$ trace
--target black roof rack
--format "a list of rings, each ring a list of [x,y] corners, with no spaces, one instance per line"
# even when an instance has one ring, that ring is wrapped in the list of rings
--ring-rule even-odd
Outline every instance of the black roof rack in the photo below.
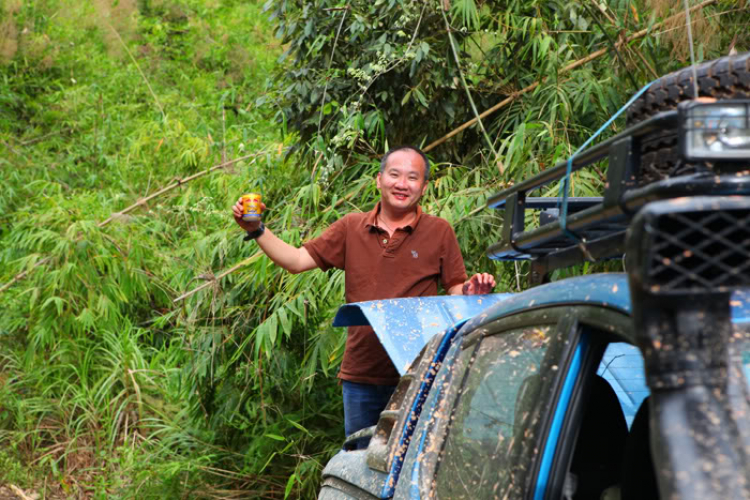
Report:
[[[564,231],[557,210],[563,200],[556,197],[542,198],[526,196],[531,192],[566,176],[568,161],[562,162],[489,198],[487,207],[505,210],[501,240],[488,248],[487,255],[494,260],[532,260],[531,284],[545,282],[550,271],[584,262],[621,257],[624,251],[625,232],[634,214],[646,204],[652,201],[688,196],[725,195],[750,195],[750,176],[712,170],[669,178],[648,184],[641,170],[641,142],[660,131],[679,128],[679,110],[673,110],[662,113],[628,128],[621,133],[581,152],[572,160],[571,171],[575,172],[587,166],[605,159],[609,160],[606,188],[602,198],[568,198],[568,213]],[[526,209],[547,210],[541,214],[540,227],[525,229]]]

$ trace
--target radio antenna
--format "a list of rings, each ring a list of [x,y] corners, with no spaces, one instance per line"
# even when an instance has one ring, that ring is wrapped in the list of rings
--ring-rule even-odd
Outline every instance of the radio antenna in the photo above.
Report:
[[[695,57],[693,40],[689,4],[689,0],[684,0],[685,15],[687,32],[689,48],[690,48],[690,54],[693,77],[694,99],[698,98],[699,92],[697,80],[697,73]]]

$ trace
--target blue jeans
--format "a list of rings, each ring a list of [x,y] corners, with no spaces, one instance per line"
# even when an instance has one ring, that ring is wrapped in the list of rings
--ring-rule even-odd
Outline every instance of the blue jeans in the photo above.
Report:
[[[345,434],[348,436],[360,430],[377,424],[380,414],[385,408],[396,386],[376,385],[357,383],[343,380],[343,394],[345,425]],[[357,449],[362,449],[366,447],[367,443],[358,443]]]

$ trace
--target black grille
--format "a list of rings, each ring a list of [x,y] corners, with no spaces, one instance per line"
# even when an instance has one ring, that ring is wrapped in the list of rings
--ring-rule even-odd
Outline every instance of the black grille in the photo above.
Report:
[[[684,212],[662,214],[651,221],[650,235],[651,239],[650,256],[645,282],[652,292],[667,292],[712,291],[723,292],[750,286],[750,209]]]

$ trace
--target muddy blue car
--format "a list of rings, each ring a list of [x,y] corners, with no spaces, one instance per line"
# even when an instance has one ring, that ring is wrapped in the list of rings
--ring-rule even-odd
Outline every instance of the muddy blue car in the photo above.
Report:
[[[653,499],[750,499],[750,131],[750,57],[746,54],[714,61],[664,77],[641,92],[629,110],[629,126],[624,132],[490,198],[487,205],[502,215],[502,239],[486,250],[493,259],[530,261],[532,287],[523,293],[462,297],[432,297],[376,301],[342,306],[335,320],[336,326],[371,325],[403,377],[377,425],[349,437],[324,470],[321,499]],[[607,188],[601,198],[535,198],[529,195],[551,182],[568,179],[571,172],[607,160]],[[554,271],[586,262],[622,258],[626,272],[599,274],[549,282]],[[349,450],[356,440],[370,441],[365,450]],[[531,219],[541,221],[534,227],[524,226]],[[527,217],[529,211],[540,211],[539,217]],[[706,99],[694,99],[696,90]]]

